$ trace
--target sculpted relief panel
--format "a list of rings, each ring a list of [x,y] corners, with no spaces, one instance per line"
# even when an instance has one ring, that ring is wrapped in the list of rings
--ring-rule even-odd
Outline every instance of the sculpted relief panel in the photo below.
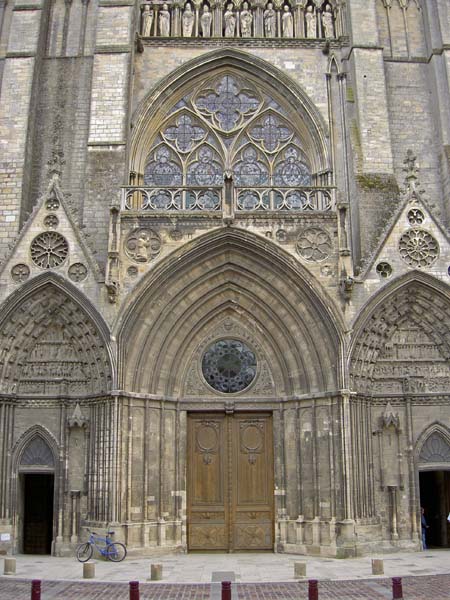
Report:
[[[345,33],[345,5],[335,0],[312,0],[261,2],[213,2],[199,1],[181,3],[169,2],[161,4],[160,0],[141,4],[141,37],[146,38],[153,37],[212,38],[265,38],[334,39]]]
[[[448,390],[450,383],[450,366],[445,358],[441,354],[439,346],[422,331],[418,326],[405,324],[395,332],[391,339],[386,345],[379,358],[374,368],[372,389],[374,393],[390,392],[395,393],[402,393],[404,386],[404,380],[408,378],[408,389],[411,393],[420,392],[444,392]]]
[[[105,392],[109,389],[111,378],[109,357],[103,341],[95,326],[77,303],[50,285],[24,300],[0,327],[0,390],[21,395],[54,396],[61,394],[80,395]]]

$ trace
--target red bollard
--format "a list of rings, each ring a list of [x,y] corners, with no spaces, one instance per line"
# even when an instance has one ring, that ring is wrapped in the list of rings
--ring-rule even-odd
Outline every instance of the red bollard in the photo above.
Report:
[[[319,598],[318,585],[318,581],[316,580],[309,580],[308,599],[309,600],[318,600]]]
[[[129,600],[140,600],[139,583],[139,581],[130,581],[129,584]]]
[[[41,600],[41,580],[32,580],[31,587],[31,600]]]
[[[403,600],[402,579],[399,577],[395,577],[393,578],[392,579],[392,586],[393,600]]]
[[[231,600],[231,582],[229,581],[223,581],[221,584],[222,588],[221,589],[221,600]]]

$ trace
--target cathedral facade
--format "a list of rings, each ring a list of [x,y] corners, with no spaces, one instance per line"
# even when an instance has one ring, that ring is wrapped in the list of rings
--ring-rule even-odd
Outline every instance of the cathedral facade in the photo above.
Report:
[[[373,551],[421,550],[420,506],[427,512],[429,545],[448,547],[450,543],[450,220],[450,9],[447,0],[153,0],[0,0],[0,552],[71,554],[89,529],[112,528],[131,551],[143,554],[162,550],[273,551],[349,558]]]

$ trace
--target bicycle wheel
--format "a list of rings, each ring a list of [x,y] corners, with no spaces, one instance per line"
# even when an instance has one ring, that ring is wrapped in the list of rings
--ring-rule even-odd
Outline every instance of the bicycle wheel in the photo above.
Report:
[[[125,558],[127,554],[127,550],[124,544],[117,542],[109,544],[106,548],[106,555],[108,559],[114,562],[121,562]]]
[[[93,553],[93,549],[92,545],[88,542],[85,543],[80,545],[77,549],[76,554],[78,561],[82,562],[86,562],[87,561],[91,558]]]

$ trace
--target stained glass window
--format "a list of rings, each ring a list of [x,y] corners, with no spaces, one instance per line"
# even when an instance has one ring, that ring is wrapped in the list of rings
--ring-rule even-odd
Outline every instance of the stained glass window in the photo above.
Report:
[[[240,341],[235,339],[224,339],[216,342],[209,347],[203,356],[202,365],[202,369],[203,375],[210,386],[216,390],[225,393],[233,393],[241,391],[248,387],[252,382],[256,375],[256,369],[257,363],[255,354],[247,345]]]
[[[156,187],[171,187],[186,186],[196,188],[223,187],[225,169],[232,172],[234,185],[239,188],[304,188],[312,185],[311,162],[302,144],[301,138],[279,102],[262,91],[257,84],[242,76],[229,73],[207,79],[197,88],[176,101],[177,111],[169,111],[149,154],[144,174],[144,185]],[[297,191],[295,196],[278,200],[276,195],[272,194],[272,208],[302,210],[307,201]],[[247,195],[240,205],[255,205],[262,209],[268,209],[267,198],[254,198]],[[195,200],[195,208],[201,205]]]

